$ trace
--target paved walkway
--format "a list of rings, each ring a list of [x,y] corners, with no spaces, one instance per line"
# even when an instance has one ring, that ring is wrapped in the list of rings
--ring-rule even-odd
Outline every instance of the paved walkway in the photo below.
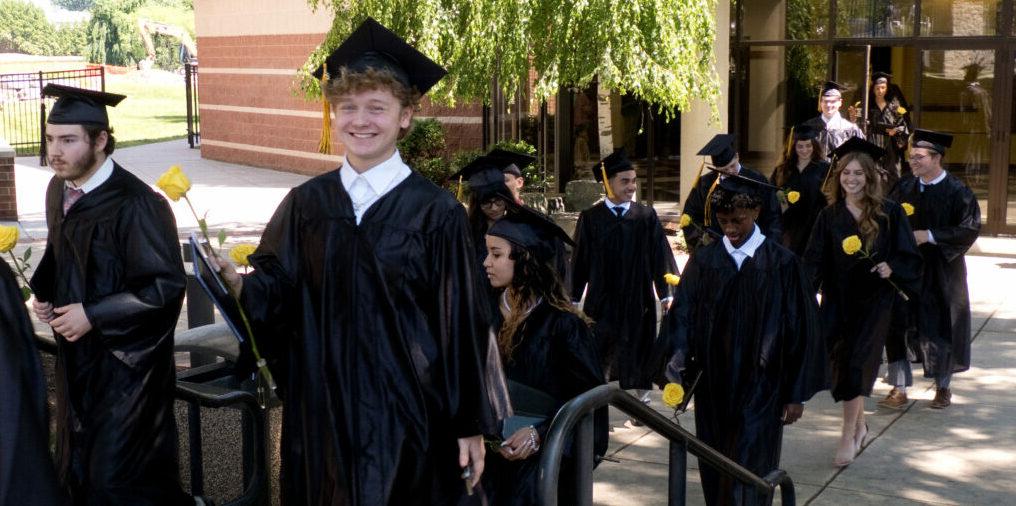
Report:
[[[1010,478],[1016,474],[1016,379],[1016,298],[1008,299],[1016,279],[1016,240],[983,238],[973,250],[979,254],[968,258],[974,317],[973,369],[954,378],[953,407],[943,411],[930,410],[927,405],[934,393],[930,382],[919,377],[910,393],[913,402],[903,411],[878,408],[874,401],[887,393],[889,387],[880,383],[865,408],[872,435],[854,464],[840,471],[830,463],[839,435],[840,405],[833,404],[827,391],[818,394],[808,405],[803,419],[785,431],[782,464],[796,483],[798,504],[1010,504],[1016,496],[1016,483]],[[200,159],[198,150],[190,150],[182,140],[118,150],[113,158],[151,185],[169,165],[179,164],[193,181],[192,199],[199,212],[207,211],[212,230],[226,229],[234,240],[254,240],[287,190],[308,177]],[[666,504],[667,442],[647,429],[630,427],[620,413],[614,412],[609,461],[605,461],[594,474],[597,505]],[[31,158],[18,158],[16,168],[19,209],[25,241],[19,251],[31,245],[39,253],[46,236],[42,197],[51,173]],[[172,205],[183,237],[196,228],[196,222],[183,202]],[[688,504],[702,504],[695,459],[690,458]],[[693,429],[693,414],[682,415],[682,424]],[[661,407],[657,391],[653,405]]]

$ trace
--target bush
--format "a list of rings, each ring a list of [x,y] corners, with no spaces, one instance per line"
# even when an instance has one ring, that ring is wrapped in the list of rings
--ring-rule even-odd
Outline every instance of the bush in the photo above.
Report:
[[[414,120],[412,127],[405,137],[398,142],[398,149],[403,160],[406,164],[437,185],[448,188],[447,178],[453,172],[443,157],[443,152],[445,148],[445,138],[443,126],[438,120],[431,118],[420,120]]]
[[[42,9],[34,5],[18,0],[0,0],[0,52],[11,52],[40,55],[49,54],[51,44],[48,38],[53,30],[53,28],[46,19]]]
[[[50,0],[53,4],[66,10],[75,11],[82,11],[89,10],[93,5],[95,0]]]

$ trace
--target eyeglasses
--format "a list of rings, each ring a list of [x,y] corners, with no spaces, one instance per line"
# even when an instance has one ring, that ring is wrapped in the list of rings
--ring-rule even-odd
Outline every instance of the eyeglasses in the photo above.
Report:
[[[504,201],[500,199],[491,199],[480,204],[480,207],[484,209],[491,209],[497,207],[504,207],[505,205]]]
[[[926,155],[920,155],[912,154],[907,158],[911,161],[922,162],[930,156]]]

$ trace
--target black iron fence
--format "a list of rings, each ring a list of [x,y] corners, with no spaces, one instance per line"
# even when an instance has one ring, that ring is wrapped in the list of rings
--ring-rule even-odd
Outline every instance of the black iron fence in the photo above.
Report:
[[[34,155],[39,154],[44,164],[44,125],[47,112],[54,99],[42,96],[42,90],[47,83],[54,83],[105,92],[105,69],[100,66],[83,69],[60,71],[0,74],[0,134],[20,156]]]
[[[593,443],[593,411],[610,404],[669,440],[669,490],[668,505],[681,506],[685,504],[687,487],[686,478],[688,453],[695,455],[702,465],[706,465],[753,488],[761,499],[760,504],[772,505],[777,488],[781,493],[782,505],[795,506],[796,498],[793,482],[784,470],[776,469],[761,478],[707,445],[688,431],[626,392],[613,385],[602,385],[573,398],[560,409],[552,421],[541,456],[538,490],[541,504],[545,506],[557,506],[560,467],[565,447],[573,434],[577,463],[574,467],[577,504],[581,506],[592,505]]]
[[[186,91],[187,111],[187,135],[189,146],[195,148],[200,146],[200,127],[198,89],[198,61],[193,59],[185,64],[184,71]]]

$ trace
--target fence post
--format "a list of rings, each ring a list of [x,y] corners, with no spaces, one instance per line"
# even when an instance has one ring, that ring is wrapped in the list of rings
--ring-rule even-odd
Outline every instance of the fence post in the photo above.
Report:
[[[677,441],[671,440],[669,444],[669,506],[684,506],[686,501],[687,477],[687,444],[683,441]]]
[[[575,468],[576,504],[592,506],[593,493],[592,472],[593,474],[594,430],[593,415],[591,413],[585,415],[578,424],[575,442]]]
[[[42,91],[44,86],[43,71],[38,71],[40,105],[40,149],[39,153],[40,159],[40,166],[47,166],[46,155],[47,148],[45,135],[46,117],[45,96]]]

